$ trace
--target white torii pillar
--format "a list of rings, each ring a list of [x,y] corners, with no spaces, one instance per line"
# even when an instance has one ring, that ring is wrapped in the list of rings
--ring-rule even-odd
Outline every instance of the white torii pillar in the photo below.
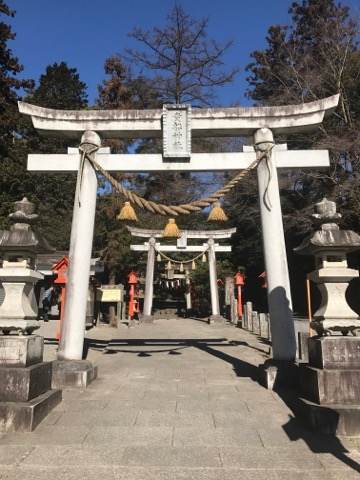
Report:
[[[267,158],[260,162],[257,168],[260,207],[264,256],[267,279],[267,291],[273,354],[274,360],[293,360],[296,356],[296,341],[293,317],[290,284],[280,198],[277,169],[274,159],[274,154],[270,153]],[[255,132],[254,139],[254,148],[260,156],[263,151],[274,146],[273,134],[270,129],[264,128]]]
[[[209,319],[209,323],[224,323],[224,318],[220,315],[219,300],[218,287],[217,280],[216,257],[214,245],[215,245],[213,238],[210,238],[207,243],[208,243],[208,255],[209,275],[212,313]]]
[[[151,237],[148,243],[148,251],[146,272],[145,287],[144,300],[143,315],[140,320],[145,323],[152,323],[153,319],[152,315],[153,293],[154,272],[155,260],[155,246],[156,242],[155,238]]]
[[[97,179],[96,174],[89,161],[85,159],[82,172],[78,171],[73,213],[69,257],[69,263],[68,282],[66,288],[66,298],[64,316],[61,332],[61,338],[59,343],[58,360],[81,360],[83,356],[83,349],[86,319],[86,309],[94,228],[97,192]],[[88,130],[82,135],[81,144],[88,143],[101,147],[101,140],[98,134]]]

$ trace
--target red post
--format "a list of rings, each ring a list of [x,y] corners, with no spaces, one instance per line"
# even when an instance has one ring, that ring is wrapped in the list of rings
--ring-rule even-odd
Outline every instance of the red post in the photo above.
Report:
[[[128,308],[129,316],[130,320],[132,320],[134,316],[134,314],[138,311],[137,306],[137,302],[135,298],[135,287],[138,282],[138,280],[136,272],[132,271],[131,271],[128,276],[128,283],[130,287],[129,290],[129,303]]]
[[[242,286],[246,285],[245,284],[245,275],[241,272],[237,272],[235,275],[235,286],[237,286],[237,302],[238,316],[241,320],[243,313],[242,290]]]
[[[61,331],[64,313],[65,307],[66,289],[68,268],[69,264],[69,260],[67,256],[62,257],[52,268],[53,273],[56,274],[56,279],[54,280],[54,284],[59,285],[61,288],[60,315],[60,321],[58,322],[58,326],[57,331],[55,336],[58,341],[61,337]]]

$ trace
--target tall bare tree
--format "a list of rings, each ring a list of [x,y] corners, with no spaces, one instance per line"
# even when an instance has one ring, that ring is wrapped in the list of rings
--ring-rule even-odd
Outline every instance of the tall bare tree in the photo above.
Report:
[[[127,49],[127,57],[139,67],[145,69],[147,74],[152,72],[156,81],[154,84],[160,96],[164,102],[173,102],[178,103],[187,102],[199,105],[209,105],[214,98],[214,89],[233,81],[238,69],[224,69],[223,55],[232,46],[232,41],[221,44],[207,36],[209,18],[195,19],[185,12],[181,6],[176,4],[167,16],[167,23],[162,27],[155,27],[151,30],[144,30],[140,28],[136,28],[128,35],[139,42],[143,48],[139,50],[135,49]]]

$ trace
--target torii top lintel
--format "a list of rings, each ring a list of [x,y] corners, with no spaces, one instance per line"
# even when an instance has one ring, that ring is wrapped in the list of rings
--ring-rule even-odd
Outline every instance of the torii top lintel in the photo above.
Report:
[[[182,229],[181,234],[187,238],[198,239],[207,239],[211,238],[216,239],[221,239],[230,238],[236,231],[236,227],[227,229],[207,230],[190,230]],[[163,231],[161,230],[150,229],[127,226],[128,231],[135,237],[150,238],[163,238]]]
[[[261,107],[201,108],[192,110],[192,118],[191,133],[193,137],[238,136],[246,136],[251,135],[260,128],[266,127],[272,129],[274,134],[313,130],[322,123],[324,116],[336,108],[339,100],[339,94],[319,100],[296,105]],[[59,133],[69,138],[80,138],[84,131],[91,130],[98,132],[103,138],[148,138],[161,137],[163,110],[61,110],[44,108],[19,101],[18,107],[20,112],[31,116],[34,127],[44,133]]]

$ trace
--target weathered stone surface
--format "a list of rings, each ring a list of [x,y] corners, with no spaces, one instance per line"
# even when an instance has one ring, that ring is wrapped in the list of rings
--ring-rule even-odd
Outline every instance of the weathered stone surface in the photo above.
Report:
[[[211,315],[209,318],[209,324],[224,324],[226,322],[225,318],[220,315]]]
[[[309,355],[308,348],[309,332],[299,331],[297,336],[298,338],[298,361],[302,363],[309,363]]]
[[[299,371],[300,375],[300,387],[305,397],[312,401],[322,404],[353,404],[355,405],[360,403],[360,370],[343,370],[339,369],[323,370],[308,366],[302,366]]]
[[[57,404],[61,402],[62,394],[60,390],[50,390],[27,402],[0,402],[0,432],[5,432],[24,431],[22,432],[32,431]]]
[[[309,364],[317,368],[334,369],[349,369],[356,368],[360,369],[360,338],[356,337],[334,336],[329,336],[325,337],[312,337],[308,339],[309,355]]]
[[[299,398],[293,404],[295,414],[304,420],[308,428],[320,433],[343,436],[360,436],[360,406],[339,404],[337,405],[320,405],[307,399]]]
[[[95,379],[97,378],[97,367],[93,365],[90,361],[84,360],[59,360],[52,362],[52,388],[57,389],[66,387],[85,388]]]
[[[0,366],[0,401],[5,402],[25,402],[32,399],[45,392],[51,388],[51,362],[45,362],[27,367],[14,367]]]
[[[140,318],[140,322],[146,324],[153,324],[154,322],[154,316],[152,315],[141,315]]]
[[[12,336],[0,336],[0,366],[4,365],[16,367],[26,367],[43,361],[43,337],[37,335],[25,336]]]

